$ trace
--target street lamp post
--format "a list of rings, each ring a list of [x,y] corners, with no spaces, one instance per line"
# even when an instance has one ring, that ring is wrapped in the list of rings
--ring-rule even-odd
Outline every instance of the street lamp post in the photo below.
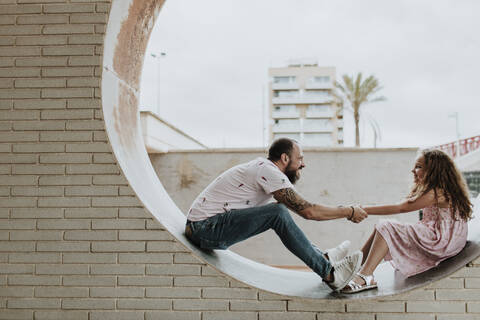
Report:
[[[166,54],[165,52],[161,52],[159,53],[153,53],[149,54],[154,58],[157,59],[157,90],[156,107],[156,113],[159,117],[160,113],[160,60],[161,58],[166,56]]]
[[[458,112],[454,112],[447,117],[451,118],[455,118],[456,134],[456,148],[457,156],[460,156],[460,140],[459,121],[459,116]]]

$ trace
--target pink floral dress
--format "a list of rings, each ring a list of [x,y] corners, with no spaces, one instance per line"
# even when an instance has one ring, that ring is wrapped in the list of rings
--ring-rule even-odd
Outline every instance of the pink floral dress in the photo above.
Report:
[[[441,208],[434,206],[423,208],[423,220],[416,223],[402,223],[390,220],[382,220],[375,227],[378,232],[383,236],[388,246],[389,251],[385,257],[385,261],[390,261],[393,267],[398,270],[407,277],[423,272],[436,266],[442,261],[457,254],[462,250],[466,243],[468,229],[467,222],[462,219],[457,215],[453,219],[450,208]]]

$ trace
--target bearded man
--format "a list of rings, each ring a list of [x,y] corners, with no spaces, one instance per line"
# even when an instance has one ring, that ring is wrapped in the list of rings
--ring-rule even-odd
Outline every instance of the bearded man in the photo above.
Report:
[[[260,158],[236,166],[226,171],[214,180],[194,201],[188,213],[185,234],[194,243],[202,249],[225,249],[234,244],[273,228],[287,249],[299,258],[316,273],[334,290],[341,290],[353,277],[360,267],[362,256],[360,250],[348,256],[349,241],[345,241],[339,246],[322,252],[312,244],[290,216],[289,209],[306,219],[318,221],[345,218],[357,224],[368,216],[363,209],[357,206],[343,207],[334,207],[311,203],[303,199],[295,190],[293,185],[300,177],[300,171],[305,167],[302,149],[296,141],[288,138],[280,138],[272,143],[268,152],[268,159]],[[277,202],[272,203],[273,197]]]

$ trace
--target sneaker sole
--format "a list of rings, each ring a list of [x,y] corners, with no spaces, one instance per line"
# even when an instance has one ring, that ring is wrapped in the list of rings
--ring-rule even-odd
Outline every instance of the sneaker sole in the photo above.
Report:
[[[362,252],[360,252],[359,258],[354,269],[354,271],[350,276],[350,277],[346,279],[342,285],[338,287],[335,291],[339,292],[352,280],[355,275],[360,269],[363,256]]]

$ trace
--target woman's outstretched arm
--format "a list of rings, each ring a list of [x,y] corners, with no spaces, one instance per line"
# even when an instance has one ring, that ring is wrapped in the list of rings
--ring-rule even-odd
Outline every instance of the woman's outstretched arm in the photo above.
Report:
[[[414,211],[436,204],[435,195],[433,189],[425,194],[415,200],[407,200],[398,204],[389,205],[371,206],[362,207],[370,215],[387,215],[396,214]]]

